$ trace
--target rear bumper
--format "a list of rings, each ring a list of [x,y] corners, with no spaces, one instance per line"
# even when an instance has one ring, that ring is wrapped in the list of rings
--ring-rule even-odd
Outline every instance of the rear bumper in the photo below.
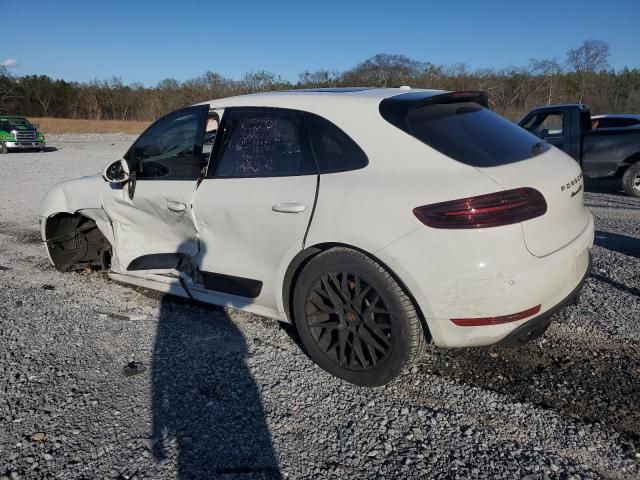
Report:
[[[5,142],[5,146],[10,149],[25,149],[44,148],[47,142],[29,141],[14,141],[12,142]]]
[[[592,267],[592,258],[590,252],[588,266],[582,278],[579,283],[572,292],[559,303],[544,313],[522,324],[496,344],[502,346],[520,346],[525,344],[542,336],[550,326],[553,316],[569,305],[574,303],[579,299],[580,293],[586,280],[590,275]]]
[[[531,337],[544,332],[543,319],[527,327],[523,327],[538,318],[550,318],[558,307],[578,289],[588,272],[589,253],[594,237],[593,217],[588,212],[587,226],[574,240],[555,252],[544,257],[536,257],[526,249],[519,225],[463,232],[434,230],[420,228],[391,245],[375,253],[399,278],[413,297],[424,317],[435,345],[445,347],[468,347],[493,345],[505,339],[521,328],[532,330],[523,337]],[[487,319],[512,315],[537,307],[540,313],[525,319],[482,325],[463,325],[451,319]]]

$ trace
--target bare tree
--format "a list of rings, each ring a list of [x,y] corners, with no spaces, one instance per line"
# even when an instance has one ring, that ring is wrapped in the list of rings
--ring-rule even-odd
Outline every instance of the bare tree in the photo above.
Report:
[[[544,59],[540,60],[536,59],[531,59],[529,63],[529,70],[538,80],[538,85],[535,89],[535,93],[546,92],[546,104],[549,105],[553,103],[554,89],[557,78],[561,73],[562,69],[555,59]]]
[[[397,87],[409,84],[418,77],[424,74],[429,68],[431,64],[414,60],[402,55],[379,54],[366,60],[358,65],[354,68],[343,73],[342,78],[342,83],[353,85],[360,85],[384,87]]]
[[[578,95],[578,100],[581,104],[588,88],[589,80],[594,73],[608,68],[608,59],[610,52],[609,45],[603,41],[590,39],[583,42],[581,46],[575,49],[572,49],[567,52],[567,65],[574,73],[577,79]]]
[[[0,66],[0,113],[1,113],[7,110],[7,105],[8,101],[17,97],[17,87],[15,79],[9,72],[7,68],[3,66]]]
[[[305,71],[299,75],[298,86],[309,88],[336,87],[340,79],[340,73],[323,69],[313,72]]]
[[[49,112],[49,108],[54,98],[56,91],[56,86],[54,81],[46,75],[33,75],[20,78],[19,85],[24,92],[24,94],[28,101],[36,105],[39,110],[38,115],[47,116]]]
[[[362,85],[395,87],[407,84],[416,88],[436,88],[448,90],[480,90],[488,92],[491,108],[511,119],[521,117],[529,108],[556,103],[581,101],[590,103],[594,112],[619,112],[640,110],[640,68],[625,68],[618,71],[607,69],[609,47],[603,42],[588,40],[578,47],[569,51],[563,69],[555,59],[533,59],[524,65],[518,65],[499,70],[491,69],[471,69],[466,64],[437,65],[412,59],[402,55],[378,54],[345,71],[340,72],[324,69],[303,72],[294,84],[276,74],[265,71],[251,72],[236,80],[211,71],[187,80],[164,79],[151,88],[138,84],[124,84],[120,78],[98,79],[87,83],[67,82],[43,76],[14,77],[6,68],[0,68],[0,111],[8,113],[98,119],[153,120],[167,112],[188,105],[212,99],[247,93],[274,90]]]

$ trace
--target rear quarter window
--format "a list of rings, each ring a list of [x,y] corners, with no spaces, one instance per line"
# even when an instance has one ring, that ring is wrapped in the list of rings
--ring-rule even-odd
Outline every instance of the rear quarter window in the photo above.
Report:
[[[353,139],[331,122],[321,117],[312,114],[308,114],[305,120],[314,156],[318,165],[318,169],[321,174],[340,172],[364,168],[368,163],[368,159],[366,155]]]
[[[431,104],[409,109],[406,120],[401,128],[414,137],[443,154],[459,162],[476,167],[493,167],[525,160],[547,150],[550,146],[522,128],[488,109],[472,102],[456,102]]]

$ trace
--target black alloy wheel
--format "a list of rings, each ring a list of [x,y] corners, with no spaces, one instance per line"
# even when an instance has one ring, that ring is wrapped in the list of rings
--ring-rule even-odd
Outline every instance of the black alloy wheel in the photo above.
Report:
[[[329,373],[355,384],[370,387],[384,385],[397,377],[424,352],[427,338],[419,315],[412,300],[389,271],[374,259],[362,252],[343,247],[334,247],[317,254],[303,268],[296,280],[293,295],[293,320],[305,350],[314,362]]]
[[[393,346],[393,328],[391,315],[380,295],[367,280],[354,273],[342,272],[330,272],[319,276],[308,292],[305,304],[305,317],[313,338],[324,355],[334,363],[344,368],[356,371],[362,371],[383,361],[388,355]]]

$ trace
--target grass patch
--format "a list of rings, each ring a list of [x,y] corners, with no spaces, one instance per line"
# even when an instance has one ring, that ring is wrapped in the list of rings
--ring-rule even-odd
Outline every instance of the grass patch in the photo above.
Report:
[[[29,120],[33,123],[39,123],[39,130],[47,134],[76,133],[119,133],[140,134],[151,122],[133,121],[76,119],[43,117],[30,117]]]

